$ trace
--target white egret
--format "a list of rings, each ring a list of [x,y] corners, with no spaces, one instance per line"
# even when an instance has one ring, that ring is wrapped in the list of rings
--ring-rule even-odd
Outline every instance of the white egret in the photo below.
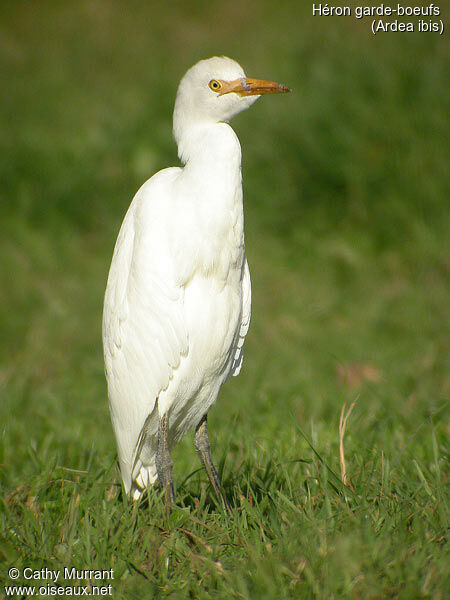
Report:
[[[207,414],[226,378],[239,373],[242,364],[244,339],[249,328],[251,297],[250,276],[244,248],[244,226],[240,143],[228,121],[238,113],[248,108],[263,94],[290,91],[276,82],[247,78],[239,63],[225,57],[215,57],[199,62],[186,72],[178,88],[173,117],[173,129],[179,156],[184,166],[163,169],[144,183],[135,196],[124,219],[115,246],[104,300],[103,335],[105,365],[112,422],[116,437],[121,473],[126,492],[138,499],[145,488],[158,480],[165,491],[168,508],[173,498],[171,448],[190,429],[195,427],[195,446],[216,494],[223,499],[219,477],[211,459],[207,428]]]

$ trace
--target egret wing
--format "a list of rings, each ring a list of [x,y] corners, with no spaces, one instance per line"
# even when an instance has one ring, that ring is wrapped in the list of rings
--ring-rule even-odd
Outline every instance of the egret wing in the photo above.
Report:
[[[166,177],[151,178],[138,192],[126,215],[117,240],[110,270],[104,303],[103,336],[106,373],[112,420],[116,435],[122,475],[128,492],[136,472],[136,451],[144,427],[155,408],[158,395],[168,387],[174,371],[188,351],[188,336],[183,313],[183,289],[173,283],[169,251],[163,244],[164,237],[164,196],[170,188],[171,173],[166,173],[171,170],[165,170]]]

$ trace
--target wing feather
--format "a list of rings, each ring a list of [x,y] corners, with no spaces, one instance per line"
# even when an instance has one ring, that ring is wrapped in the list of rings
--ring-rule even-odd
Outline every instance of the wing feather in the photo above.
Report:
[[[231,369],[231,374],[236,377],[240,372],[243,360],[243,347],[245,338],[249,328],[251,316],[251,282],[249,269],[247,261],[246,259],[245,261],[242,284],[242,313],[241,324],[237,340],[235,352]]]

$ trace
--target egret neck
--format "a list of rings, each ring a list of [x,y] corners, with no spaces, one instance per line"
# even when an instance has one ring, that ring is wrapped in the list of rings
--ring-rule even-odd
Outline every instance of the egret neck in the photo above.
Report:
[[[224,196],[233,195],[237,188],[241,189],[241,149],[239,141],[233,129],[226,123],[218,122],[194,124],[181,130],[181,136],[177,137],[179,159],[184,163],[183,176],[189,177],[194,186],[198,185],[202,189],[209,188],[211,201],[218,196]]]
[[[182,185],[183,190],[190,189],[188,199],[184,190],[184,201],[189,201],[196,216],[195,233],[198,250],[209,265],[206,270],[210,271],[211,266],[220,264],[226,272],[231,266],[240,270],[244,255],[244,225],[241,168],[241,149],[238,138],[231,127],[225,123],[202,123],[183,128],[182,135],[178,140],[179,155],[185,165],[180,175],[178,183]]]

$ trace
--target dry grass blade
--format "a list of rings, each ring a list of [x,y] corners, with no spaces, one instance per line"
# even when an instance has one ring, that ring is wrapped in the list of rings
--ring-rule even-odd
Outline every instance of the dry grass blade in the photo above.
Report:
[[[346,403],[343,404],[340,416],[339,427],[339,439],[340,459],[341,479],[344,485],[348,486],[352,491],[355,491],[350,481],[347,476],[343,441],[346,428],[347,421],[355,405],[356,401],[354,401],[350,406],[346,414],[345,411]]]

